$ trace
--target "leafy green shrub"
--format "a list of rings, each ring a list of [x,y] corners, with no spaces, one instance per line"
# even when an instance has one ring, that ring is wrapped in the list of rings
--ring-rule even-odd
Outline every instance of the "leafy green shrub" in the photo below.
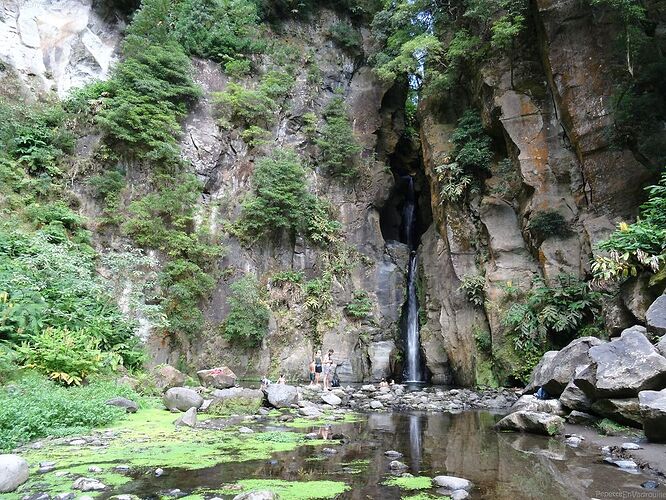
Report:
[[[98,373],[102,370],[105,362],[109,362],[98,347],[98,342],[84,330],[70,331],[66,329],[54,328],[48,328],[31,337],[30,341],[24,343],[16,349],[21,363],[24,367],[33,369],[64,385],[79,385],[90,375]]]
[[[473,304],[480,307],[484,305],[485,299],[485,293],[484,289],[485,285],[485,276],[481,275],[467,275],[464,276],[459,289],[465,292],[467,299]]]
[[[246,59],[239,60],[233,59],[226,62],[224,66],[224,70],[226,74],[230,76],[235,78],[239,78],[246,75],[250,73],[251,66],[251,62]]]
[[[273,155],[262,159],[257,162],[253,176],[253,182],[254,194],[243,202],[241,216],[237,224],[238,231],[245,236],[258,238],[274,232],[287,231],[292,233],[305,232],[307,220],[308,208],[312,203],[312,196],[308,193],[305,181],[305,172],[297,156],[293,151],[285,150],[276,150]]]
[[[267,143],[270,136],[270,132],[258,126],[253,125],[248,128],[244,130],[241,134],[242,139],[251,147],[255,147]]]
[[[489,171],[492,158],[491,139],[485,132],[479,115],[471,110],[467,110],[459,120],[456,128],[451,136],[451,141],[454,145],[454,150],[451,156],[452,161],[435,167],[436,174],[441,185],[440,195],[444,201],[456,202],[460,200],[477,179]]]
[[[237,125],[245,127],[257,126],[268,128],[274,123],[274,116],[282,101],[286,98],[294,82],[293,77],[286,72],[273,70],[265,74],[256,89],[246,89],[242,85],[232,82],[228,84],[224,92],[214,94],[214,100],[218,108],[218,112],[226,119]]]
[[[128,367],[140,365],[142,358],[138,344],[138,338],[134,336],[135,324],[124,318],[109,293],[106,285],[96,273],[93,254],[68,240],[57,244],[52,242],[42,233],[27,234],[0,226],[0,340],[6,340],[14,344],[31,341],[49,327],[59,330],[82,331],[97,342],[102,350],[117,352]]]
[[[238,54],[251,54],[263,50],[264,44],[259,36],[257,7],[252,0],[185,0],[174,4],[170,18],[174,27],[174,36],[188,54],[221,62],[228,57],[234,57]]]
[[[597,256],[592,264],[592,270],[597,280],[617,280],[633,276],[644,270],[654,273],[653,281],[662,281],[666,278],[664,263],[666,259],[666,174],[662,174],[659,184],[646,188],[650,198],[640,208],[640,216],[634,224],[621,223],[616,231],[606,240],[598,244],[598,248],[609,252],[610,256]]]
[[[123,173],[117,170],[108,170],[97,176],[90,177],[87,182],[93,188],[96,198],[102,200],[104,204],[102,222],[107,224],[120,225],[123,219],[120,213],[121,207],[121,192],[125,186],[126,182]]]
[[[569,225],[565,218],[559,213],[555,211],[541,211],[535,213],[530,219],[527,228],[538,241],[543,241],[551,237],[567,237],[571,232]]]
[[[343,97],[335,96],[326,107],[323,114],[325,123],[320,135],[316,142],[320,150],[319,164],[332,176],[347,179],[352,179],[358,176],[358,170],[355,164],[355,157],[362,149],[355,139]]]
[[[5,383],[17,374],[18,370],[17,360],[18,356],[16,352],[7,345],[0,343],[0,385]]]
[[[506,313],[504,324],[507,328],[507,337],[523,363],[516,375],[526,383],[531,371],[550,345],[561,348],[577,336],[585,326],[596,327],[584,329],[586,334],[601,333],[601,309],[603,293],[591,290],[587,283],[583,282],[571,275],[558,275],[556,284],[549,286],[540,278],[535,278],[533,287],[522,302],[514,303]]]
[[[330,27],[329,34],[330,38],[338,45],[348,52],[353,55],[357,55],[361,52],[362,38],[359,32],[351,24],[344,22],[337,22]]]
[[[123,148],[123,152],[137,156],[148,161],[174,163],[179,161],[177,137],[180,133],[179,121],[185,114],[188,107],[196,101],[201,92],[191,79],[191,63],[180,46],[174,43],[170,43],[163,45],[150,45],[126,58],[116,66],[109,83],[109,97],[103,98],[103,106],[95,118],[109,138]]]
[[[83,433],[94,427],[107,425],[118,419],[122,418],[125,413],[124,409],[104,404],[106,400],[120,395],[136,401],[140,401],[137,395],[129,387],[103,381],[93,381],[89,385],[75,388],[65,388],[34,374],[0,388],[0,450],[7,451],[30,440],[51,435],[62,436]]]
[[[302,283],[305,277],[303,271],[282,271],[274,273],[271,278],[271,282],[273,285],[280,286],[286,283],[298,284]]]
[[[39,174],[44,173],[56,176],[61,173],[57,165],[59,160],[74,150],[75,138],[67,126],[67,114],[60,104],[25,106],[12,106],[0,101],[0,145],[5,152],[24,166],[32,174]]]
[[[486,355],[492,355],[492,338],[490,332],[486,329],[475,327],[473,330],[474,338],[478,351]]]
[[[367,292],[364,290],[358,290],[353,293],[352,299],[345,307],[345,312],[351,317],[359,320],[367,318],[371,314],[373,306],[372,302],[369,297]]]
[[[260,286],[256,278],[251,275],[246,275],[230,285],[230,293],[227,299],[229,306],[229,313],[223,324],[223,330],[225,338],[233,343],[250,347],[256,347],[260,345],[262,340],[268,331],[269,310],[262,296]]]

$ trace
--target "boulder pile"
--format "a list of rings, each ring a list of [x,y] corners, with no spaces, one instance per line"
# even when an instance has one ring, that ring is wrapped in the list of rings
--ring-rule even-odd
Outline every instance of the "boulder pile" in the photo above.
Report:
[[[611,419],[622,424],[644,429],[647,438],[651,441],[666,442],[666,359],[664,349],[666,341],[666,296],[661,296],[648,309],[646,327],[637,325],[624,330],[619,337],[606,342],[593,337],[577,338],[560,351],[550,351],[544,355],[535,369],[523,395],[511,409],[518,415],[511,414],[498,423],[498,428],[527,431],[534,431],[534,417],[525,413],[542,412],[560,417],[575,413],[574,419],[580,421],[581,414],[591,414],[598,417]],[[553,399],[539,400],[533,394],[541,388],[546,391],[547,395]],[[663,335],[655,345],[648,339],[648,335]]]

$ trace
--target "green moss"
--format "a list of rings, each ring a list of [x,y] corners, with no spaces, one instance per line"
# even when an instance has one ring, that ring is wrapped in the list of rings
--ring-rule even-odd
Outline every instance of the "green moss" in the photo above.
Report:
[[[205,468],[217,464],[270,458],[273,453],[292,450],[304,443],[300,434],[288,432],[259,432],[240,436],[235,429],[217,431],[177,428],[172,424],[177,416],[164,410],[148,409],[128,417],[125,421],[108,428],[117,432],[118,436],[104,448],[60,446],[48,443],[41,449],[27,451],[24,456],[35,469],[40,461],[54,461],[58,463],[58,470],[67,470],[80,466],[114,464],[122,463],[135,467],[173,467],[195,469]],[[315,440],[306,443],[317,445],[325,442]],[[50,475],[46,473],[40,480]]]
[[[282,500],[298,500],[334,498],[339,495],[350,489],[350,486],[343,482],[333,481],[316,481],[294,482],[279,480],[271,480],[253,479],[240,481],[236,484],[243,487],[243,491],[262,490],[269,490],[279,495]]]
[[[206,412],[215,416],[244,415],[250,415],[255,414],[261,405],[261,400],[256,398],[247,398],[240,397],[236,398],[229,398],[225,400],[218,400],[212,403]]]
[[[392,477],[382,483],[384,485],[397,487],[403,490],[420,490],[432,488],[432,478],[421,476],[402,476],[400,477]]]

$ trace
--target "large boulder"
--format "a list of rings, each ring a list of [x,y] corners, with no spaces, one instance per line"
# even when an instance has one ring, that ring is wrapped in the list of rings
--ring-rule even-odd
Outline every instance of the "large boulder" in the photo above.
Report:
[[[641,391],[639,394],[639,403],[643,425],[645,435],[649,441],[656,442],[666,443],[666,389],[659,391]]]
[[[637,398],[629,398],[625,399],[601,399],[594,402],[591,407],[591,411],[596,414],[610,419],[624,425],[640,428],[642,427],[642,420],[639,406],[639,402]]]
[[[497,429],[503,431],[512,431],[525,432],[550,436],[561,434],[564,429],[564,419],[558,416],[542,412],[518,411],[508,415],[499,421],[496,425]]]
[[[296,387],[282,384],[271,384],[266,388],[266,392],[269,403],[276,408],[287,408],[294,404],[298,404],[298,391]]]
[[[151,370],[151,374],[154,380],[155,386],[162,391],[175,387],[180,387],[185,383],[187,376],[170,365],[158,365]]]
[[[589,348],[590,364],[584,369],[576,372],[574,383],[583,390],[590,399],[627,398],[636,397],[641,390],[662,389],[666,384],[666,360],[656,349],[645,336],[645,328],[640,326],[634,326],[623,331],[620,337],[604,344]]]
[[[237,377],[231,369],[227,367],[219,367],[206,370],[201,370],[196,373],[202,385],[208,387],[214,387],[220,389],[230,388],[235,386],[236,384]]]
[[[591,407],[592,402],[590,400],[582,390],[571,381],[565,388],[559,399],[560,403],[565,407],[571,410],[576,410],[582,412],[589,412]]]
[[[647,331],[652,334],[661,336],[666,334],[666,294],[659,297],[651,304],[646,313],[646,317]]]
[[[163,401],[166,408],[170,410],[177,410],[185,412],[192,408],[199,409],[203,404],[204,400],[197,392],[191,389],[183,387],[176,387],[168,390],[163,396]]]
[[[15,491],[18,487],[27,481],[29,474],[29,466],[27,461],[18,455],[8,454],[0,455],[0,493],[7,493]]]
[[[595,337],[582,337],[574,340],[560,351],[550,351],[546,353],[535,370],[529,384],[526,388],[526,392],[533,392],[542,386],[551,396],[559,396],[563,392],[567,385],[573,378],[577,368],[582,365],[587,365],[590,361],[588,353],[591,347],[598,346],[604,342]]]
[[[211,413],[220,415],[237,414],[253,414],[261,407],[264,400],[264,394],[262,390],[236,387],[225,389],[215,389],[211,394],[213,400],[207,411]]]
[[[110,399],[105,402],[106,405],[114,406],[125,409],[127,413],[136,413],[138,409],[138,405],[133,401],[123,397],[117,397]]]
[[[511,407],[509,411],[511,412],[520,411],[541,412],[564,416],[566,413],[561,403],[556,399],[541,400],[532,395],[524,395],[516,401]]]

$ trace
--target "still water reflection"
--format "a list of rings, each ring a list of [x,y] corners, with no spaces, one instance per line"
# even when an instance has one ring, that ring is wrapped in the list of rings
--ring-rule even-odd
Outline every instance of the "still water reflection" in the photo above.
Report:
[[[157,497],[169,488],[179,488],[187,493],[203,489],[213,492],[222,485],[241,479],[270,478],[295,481],[325,479],[347,482],[352,488],[341,498],[360,499],[398,499],[408,495],[396,488],[380,484],[391,476],[388,466],[390,460],[383,455],[386,450],[396,450],[404,454],[402,461],[409,466],[412,474],[433,477],[442,473],[471,479],[475,486],[471,498],[505,500],[528,499],[638,498],[650,493],[639,485],[650,478],[643,474],[631,475],[603,462],[598,449],[593,447],[570,448],[557,440],[537,436],[495,432],[492,427],[499,417],[489,412],[470,412],[454,415],[446,414],[396,413],[369,414],[360,422],[333,425],[333,432],[345,434],[345,444],[335,446],[339,453],[331,456],[322,455],[321,448],[303,446],[292,452],[277,453],[271,461],[249,461],[193,471],[171,470],[161,478],[141,474],[132,482],[119,488],[111,494],[132,493],[144,497]],[[276,430],[275,423],[265,422],[265,429]],[[318,432],[321,428],[315,427],[298,432]],[[228,498],[218,492],[214,496]]]

